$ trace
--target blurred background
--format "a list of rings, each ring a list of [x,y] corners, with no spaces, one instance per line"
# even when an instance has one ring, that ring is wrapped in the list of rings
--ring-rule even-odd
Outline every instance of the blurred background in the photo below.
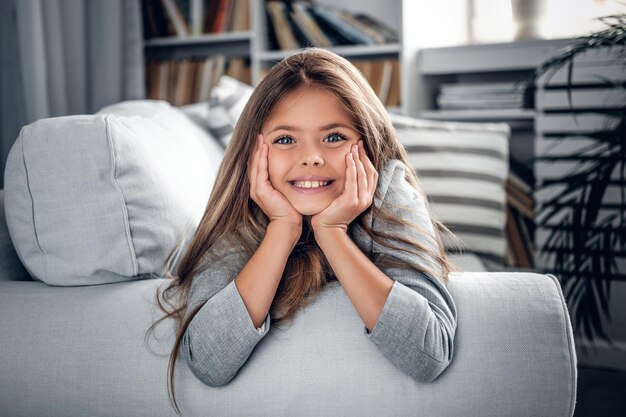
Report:
[[[416,118],[481,123],[506,123],[511,127],[509,179],[507,183],[506,258],[493,260],[490,270],[533,271],[555,274],[561,283],[574,327],[579,365],[577,416],[626,416],[626,194],[624,136],[626,95],[624,2],[613,0],[452,0],[424,1],[402,0],[327,0],[307,1],[211,0],[1,0],[0,5],[0,189],[3,185],[5,158],[23,126],[42,118],[94,113],[106,105],[129,99],[165,100],[178,107],[208,106],[220,78],[226,75],[254,87],[273,65],[299,48],[312,45],[330,49],[349,59],[361,70],[388,111]]]

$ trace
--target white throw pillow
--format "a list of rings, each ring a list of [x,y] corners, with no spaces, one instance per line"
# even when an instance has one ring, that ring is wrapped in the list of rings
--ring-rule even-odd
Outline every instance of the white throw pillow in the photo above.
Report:
[[[221,76],[217,85],[212,89],[209,104],[209,109],[206,121],[206,127],[214,137],[218,138],[225,147],[228,144],[232,135],[235,126],[244,108],[254,89],[253,87],[229,76]]]
[[[8,228],[18,255],[32,277],[51,285],[89,285],[147,278],[159,275],[169,254],[186,233],[194,232],[205,209],[223,153],[222,149],[212,137],[191,121],[179,110],[162,101],[141,100],[118,103],[95,114],[42,119],[24,127],[9,154],[5,174],[5,205]]]
[[[396,115],[390,115],[394,126],[425,191],[434,215],[448,227],[463,243],[468,250],[480,257],[484,263],[496,267],[503,267],[506,248],[506,191],[505,186],[509,171],[509,147],[510,127],[503,123],[471,123],[422,120]],[[450,249],[449,242],[444,235],[444,244]]]

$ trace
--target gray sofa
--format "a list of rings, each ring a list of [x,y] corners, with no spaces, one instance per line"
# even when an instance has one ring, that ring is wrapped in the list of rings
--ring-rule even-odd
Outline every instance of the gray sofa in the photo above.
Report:
[[[155,291],[169,282],[159,276],[167,253],[193,231],[210,190],[211,176],[216,172],[220,148],[202,142],[213,139],[178,111],[161,102],[116,105],[97,114],[44,120],[24,128],[10,153],[5,175],[5,190],[0,191],[0,416],[175,416],[169,401],[166,382],[168,357],[174,336],[171,321],[157,327],[155,337],[143,339],[149,326],[161,315],[155,303]],[[395,367],[364,337],[363,324],[340,285],[326,287],[316,301],[299,312],[293,325],[282,331],[270,330],[232,381],[222,388],[205,387],[180,360],[175,371],[175,388],[182,415],[249,416],[572,416],[576,397],[576,357],[568,313],[558,281],[553,275],[480,271],[479,262],[470,256],[453,256],[453,261],[464,271],[451,275],[449,288],[458,309],[458,323],[454,357],[448,368],[433,383],[418,383]],[[141,143],[154,145],[137,160],[126,158],[132,148],[142,150]],[[170,188],[160,172],[178,176]],[[203,183],[191,184],[203,169],[208,169]],[[149,207],[142,192],[153,197]],[[184,188],[177,182],[190,181]]]

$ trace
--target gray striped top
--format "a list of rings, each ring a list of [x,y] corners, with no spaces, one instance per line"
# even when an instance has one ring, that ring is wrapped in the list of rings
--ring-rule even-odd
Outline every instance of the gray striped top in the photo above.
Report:
[[[190,369],[204,384],[211,386],[223,386],[233,378],[248,358],[257,344],[270,330],[271,316],[267,316],[261,332],[255,328],[234,282],[235,278],[249,259],[239,244],[228,243],[230,239],[215,244],[210,250],[217,261],[194,277],[188,298],[188,312],[198,305],[204,304],[190,323],[182,338],[181,351]],[[440,280],[414,270],[381,267],[381,271],[395,281],[376,325],[370,334],[363,325],[363,337],[371,340],[394,365],[418,381],[429,382],[437,378],[449,364],[453,355],[453,343],[457,319],[456,307],[446,287]],[[406,180],[404,163],[392,159],[379,174],[378,189],[382,199],[375,197],[374,204],[418,225],[433,233],[433,226],[427,213],[424,196],[414,190]],[[440,266],[430,256],[418,257],[402,251],[390,249],[373,241],[361,226],[350,226],[350,237],[364,253],[372,255],[381,254],[413,262],[440,272]],[[372,218],[371,211],[366,217],[367,224],[377,230],[397,233],[436,250],[434,238],[405,227],[387,224]],[[410,207],[410,211],[390,206],[388,202]],[[391,242],[395,246],[405,247],[403,243]]]

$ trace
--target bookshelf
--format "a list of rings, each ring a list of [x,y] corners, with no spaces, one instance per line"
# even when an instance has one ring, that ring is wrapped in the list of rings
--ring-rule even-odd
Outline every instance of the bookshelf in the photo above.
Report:
[[[272,21],[262,0],[229,0],[233,3],[241,2],[247,6],[245,22],[238,25],[246,30],[203,33],[202,25],[191,17],[193,8],[200,2],[205,12],[212,7],[218,10],[222,0],[142,0],[144,22],[144,46],[149,98],[151,93],[150,82],[161,71],[149,62],[181,61],[197,61],[223,55],[224,61],[219,64],[228,67],[231,59],[237,59],[247,70],[233,76],[255,87],[271,67],[285,57],[291,55],[295,50],[271,49]],[[393,85],[399,85],[397,94],[379,94],[389,111],[408,115],[408,106],[412,100],[413,82],[402,69],[413,64],[417,49],[404,39],[410,39],[410,25],[403,25],[402,18],[416,6],[409,0],[393,0],[382,2],[375,0],[314,0],[313,4],[338,7],[352,15],[363,14],[374,18],[385,26],[396,30],[398,41],[379,44],[355,45],[335,45],[326,48],[356,63],[368,61],[380,63],[385,60],[396,60],[392,75],[398,79]],[[168,17],[165,5],[172,2],[179,6],[180,13],[187,23],[187,27],[181,30],[179,25],[162,21],[164,13]],[[154,5],[155,10],[147,11],[146,4]],[[225,6],[236,8],[242,13],[241,5]],[[161,96],[152,97],[169,99],[162,90]],[[154,31],[154,27],[161,27],[161,31]],[[221,68],[228,76],[228,68]],[[170,100],[174,105],[183,103]],[[204,29],[210,26],[204,21]],[[152,87],[153,95],[158,87]],[[390,97],[388,103],[382,97]],[[216,82],[216,77],[209,84]],[[166,83],[160,79],[159,84]],[[374,81],[372,85],[376,89]]]
[[[511,139],[509,148],[510,174],[506,187],[507,193],[507,220],[508,266],[520,270],[532,270],[537,267],[535,241],[535,172],[534,165],[535,157],[536,129],[540,118],[534,101],[534,71],[539,64],[567,45],[571,41],[564,39],[550,40],[532,40],[504,43],[485,44],[423,49],[418,52],[416,64],[415,91],[409,112],[419,117],[428,119],[473,122],[504,122],[511,126]],[[485,93],[495,86],[509,86],[513,89],[524,87],[519,97],[506,93],[505,105],[499,105],[502,95]],[[459,94],[454,96],[450,107],[442,106],[441,93],[444,86],[458,88],[457,92],[473,91],[470,95]],[[511,100],[518,97],[519,101]]]
[[[486,122],[505,122],[511,124],[512,134],[510,155],[532,172],[535,109],[532,97],[533,80],[535,68],[543,61],[568,44],[569,40],[563,39],[554,40],[533,40],[513,42],[423,49],[418,52],[416,62],[415,93],[408,112],[418,117],[439,120],[452,120]],[[494,83],[516,83],[528,85],[531,99],[519,108],[507,108],[497,107],[491,108],[441,109],[437,104],[437,99],[441,85],[459,84],[476,86],[493,84]]]

